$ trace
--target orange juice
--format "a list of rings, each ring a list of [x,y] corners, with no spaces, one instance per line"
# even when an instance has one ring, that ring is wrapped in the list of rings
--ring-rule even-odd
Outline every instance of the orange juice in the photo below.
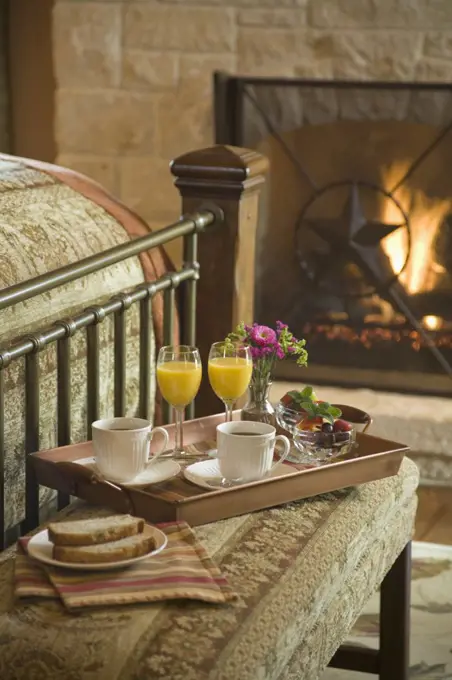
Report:
[[[168,361],[157,366],[157,378],[159,387],[163,397],[170,405],[177,407],[187,406],[195,397],[199,389],[202,375],[202,369],[201,365],[194,362],[174,361]]]
[[[224,401],[234,401],[244,394],[250,382],[253,366],[251,361],[241,357],[219,357],[208,360],[208,373],[211,386],[217,396]]]

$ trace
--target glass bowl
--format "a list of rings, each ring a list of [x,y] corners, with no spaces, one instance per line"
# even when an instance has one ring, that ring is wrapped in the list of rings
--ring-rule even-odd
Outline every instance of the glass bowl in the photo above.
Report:
[[[288,408],[279,402],[276,406],[276,418],[278,425],[292,436],[296,449],[292,448],[287,460],[295,463],[315,465],[320,465],[338,457],[349,453],[356,447],[356,428],[352,427],[351,431],[327,433],[319,431],[302,430],[297,427],[304,415],[297,411]]]

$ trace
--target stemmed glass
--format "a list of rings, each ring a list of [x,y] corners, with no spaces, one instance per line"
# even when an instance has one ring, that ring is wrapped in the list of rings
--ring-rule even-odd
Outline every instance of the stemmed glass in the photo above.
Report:
[[[232,421],[232,413],[235,402],[244,394],[250,383],[253,366],[250,347],[240,342],[223,341],[212,344],[209,355],[208,364],[208,373],[211,386],[216,395],[222,400],[225,406],[225,422]]]
[[[175,420],[176,424],[175,437],[175,446],[172,452],[173,458],[185,458],[188,454],[184,451],[183,440],[183,421],[185,408],[192,402],[198,392],[202,376],[202,366],[199,351],[196,347],[184,345],[163,346],[159,352],[157,363],[157,382],[163,397],[175,410]]]

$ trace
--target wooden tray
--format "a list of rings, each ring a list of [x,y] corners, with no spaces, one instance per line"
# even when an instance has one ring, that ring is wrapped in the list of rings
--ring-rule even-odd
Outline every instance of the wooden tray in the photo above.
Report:
[[[83,499],[92,504],[111,507],[117,511],[134,514],[153,522],[184,520],[194,526],[275,506],[288,502],[379,479],[397,474],[405,453],[409,450],[407,446],[358,432],[357,436],[358,446],[353,458],[314,468],[283,463],[281,476],[241,485],[233,488],[208,491],[194,485],[181,476],[157,485],[150,486],[145,489],[131,489],[96,480],[90,469],[72,462],[93,455],[91,441],[31,454],[39,483]],[[186,446],[199,447],[200,455],[215,439],[217,425],[224,421],[224,415],[220,414],[186,422],[184,426],[184,441]],[[174,425],[167,426],[171,444],[174,440]]]

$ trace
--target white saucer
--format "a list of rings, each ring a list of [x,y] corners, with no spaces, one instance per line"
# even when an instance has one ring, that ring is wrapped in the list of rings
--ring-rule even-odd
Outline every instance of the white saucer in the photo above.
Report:
[[[141,488],[152,484],[156,484],[172,478],[178,475],[181,470],[180,466],[176,461],[165,459],[149,463],[146,469],[131,481],[127,482],[120,482],[122,486],[134,488]],[[94,457],[90,457],[73,461],[73,462],[96,470],[96,463]]]
[[[224,489],[225,487],[221,485],[222,476],[220,472],[218,460],[216,458],[202,461],[189,465],[183,470],[183,474],[187,480],[203,488],[210,489]],[[268,479],[287,475],[298,471],[287,465],[279,464],[263,479]],[[262,479],[254,481],[264,481]],[[241,484],[237,483],[237,487]]]
[[[43,563],[58,567],[84,571],[103,571],[113,569],[117,569],[131,565],[136,562],[146,559],[159,553],[166,547],[168,540],[166,535],[162,531],[145,523],[143,533],[154,536],[156,544],[156,548],[152,551],[141,556],[125,560],[98,564],[92,563],[80,564],[82,563],[69,563],[53,559],[53,545],[49,539],[47,530],[43,530],[31,538],[28,544],[27,548],[29,556]]]

